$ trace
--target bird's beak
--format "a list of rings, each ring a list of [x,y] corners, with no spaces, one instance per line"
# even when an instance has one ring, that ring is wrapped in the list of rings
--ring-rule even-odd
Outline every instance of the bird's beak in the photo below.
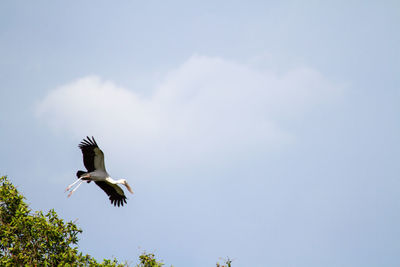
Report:
[[[124,184],[128,190],[129,192],[133,194],[133,192],[131,188],[127,182],[125,180]]]

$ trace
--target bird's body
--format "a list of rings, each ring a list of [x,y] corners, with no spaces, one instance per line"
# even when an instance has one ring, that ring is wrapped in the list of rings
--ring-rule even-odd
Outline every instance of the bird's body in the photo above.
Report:
[[[93,181],[108,195],[111,202],[115,206],[123,206],[124,203],[126,203],[126,197],[122,189],[117,184],[121,184],[125,185],[129,192],[134,193],[130,187],[125,179],[121,179],[117,180],[112,179],[105,169],[104,158],[104,153],[100,149],[97,144],[94,138],[90,139],[88,136],[86,140],[85,138],[79,145],[83,155],[83,161],[86,168],[87,172],[79,170],[77,173],[78,180],[72,184],[67,187],[66,191],[69,191],[76,183],[80,182],[74,189],[70,191],[69,196],[85,181],[89,183]]]

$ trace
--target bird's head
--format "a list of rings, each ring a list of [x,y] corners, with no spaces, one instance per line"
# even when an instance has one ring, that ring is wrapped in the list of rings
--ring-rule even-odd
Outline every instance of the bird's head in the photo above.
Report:
[[[124,184],[129,192],[133,194],[133,191],[125,179],[120,179],[122,180],[122,184]]]

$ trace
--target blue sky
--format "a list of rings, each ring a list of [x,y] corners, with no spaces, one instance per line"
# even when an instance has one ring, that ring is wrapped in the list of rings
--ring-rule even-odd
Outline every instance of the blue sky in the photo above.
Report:
[[[112,4],[107,1],[62,2],[48,1],[1,1],[0,6],[0,78],[1,175],[6,174],[25,196],[34,210],[55,209],[64,219],[76,221],[83,230],[79,249],[100,259],[114,256],[132,263],[143,250],[154,253],[166,263],[176,266],[213,266],[220,257],[234,258],[233,266],[399,266],[400,184],[399,178],[400,124],[400,4],[396,1],[208,1],[193,3],[185,1],[156,2],[121,1]],[[134,191],[124,208],[115,208],[110,205],[105,194],[93,184],[82,185],[69,200],[62,191],[75,179],[75,171],[83,168],[81,154],[77,146],[85,135],[93,135],[105,153],[107,169],[114,178],[127,178]]]

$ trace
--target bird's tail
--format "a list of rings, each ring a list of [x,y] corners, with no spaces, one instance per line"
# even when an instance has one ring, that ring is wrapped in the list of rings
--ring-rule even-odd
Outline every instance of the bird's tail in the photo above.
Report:
[[[76,174],[77,178],[81,178],[79,177],[82,176],[84,173],[85,175],[85,172],[80,170],[79,171],[78,170]]]
[[[85,172],[80,170],[78,171],[77,171],[76,175],[78,179],[84,174],[87,172]],[[86,182],[88,183],[92,182],[90,181],[90,180]]]

